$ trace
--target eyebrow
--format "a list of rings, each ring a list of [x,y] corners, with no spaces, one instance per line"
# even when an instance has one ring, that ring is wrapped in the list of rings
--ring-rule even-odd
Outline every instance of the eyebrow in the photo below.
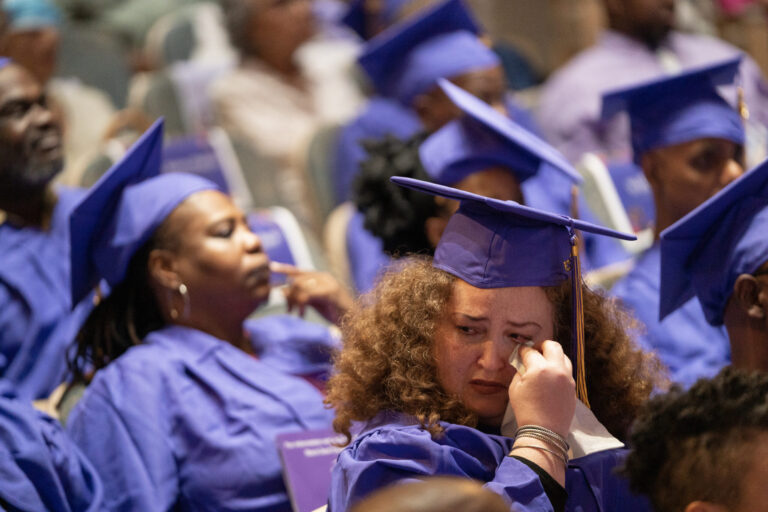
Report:
[[[521,322],[516,322],[507,320],[506,323],[514,327],[518,327],[534,326],[538,328],[542,327],[536,322],[531,321]],[[488,319],[487,317],[481,316],[478,317],[470,315],[466,313],[455,313],[466,318],[472,321],[477,321],[475,322],[483,321],[487,321]]]

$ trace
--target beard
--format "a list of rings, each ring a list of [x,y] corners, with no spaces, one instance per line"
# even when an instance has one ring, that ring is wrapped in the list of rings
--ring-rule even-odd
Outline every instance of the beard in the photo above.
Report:
[[[19,164],[0,171],[0,185],[11,193],[17,192],[22,193],[25,191],[38,190],[45,187],[60,173],[63,168],[63,157],[59,155],[55,157],[37,161],[33,159],[29,161],[24,165]]]

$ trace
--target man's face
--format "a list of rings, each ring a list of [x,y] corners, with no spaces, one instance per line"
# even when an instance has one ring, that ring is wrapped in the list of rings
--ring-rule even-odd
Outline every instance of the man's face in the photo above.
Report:
[[[743,174],[743,152],[741,147],[731,141],[715,138],[705,138],[649,151],[643,157],[642,165],[653,191],[658,210],[668,221],[675,222],[691,211],[731,182]]]
[[[11,64],[0,70],[0,184],[8,190],[33,189],[43,187],[49,183],[63,167],[62,137],[59,119],[48,107],[45,95],[41,87],[29,73],[19,66]]]
[[[675,0],[611,0],[609,7],[620,20],[620,25],[632,36],[644,42],[650,46],[655,47],[661,42],[674,27],[675,19]]]

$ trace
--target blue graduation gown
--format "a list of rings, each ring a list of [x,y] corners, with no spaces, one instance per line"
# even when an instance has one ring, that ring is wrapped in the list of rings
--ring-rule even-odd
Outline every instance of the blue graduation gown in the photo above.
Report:
[[[638,333],[638,340],[642,347],[648,350],[654,350],[660,358],[669,368],[672,380],[686,386],[691,386],[698,378],[711,378],[724,366],[730,363],[730,346],[726,330],[722,327],[714,327],[708,324],[697,298],[693,298],[659,323],[660,271],[660,245],[656,243],[639,257],[632,271],[611,288],[611,294],[620,299],[624,304],[646,327],[646,333]]]
[[[485,483],[486,488],[501,495],[518,512],[554,510],[536,473],[517,459],[508,456],[514,442],[511,438],[488,434],[466,426],[444,423],[445,434],[434,439],[409,416],[392,412],[382,413],[365,425],[362,432],[339,455],[333,470],[329,508],[331,512],[342,512],[370,493],[393,483],[414,480],[429,476],[455,476],[471,478]],[[651,511],[646,501],[628,493],[626,484],[610,472],[623,458],[625,450],[610,450],[574,460],[569,466],[566,478],[566,489],[570,495],[565,510],[583,512],[596,511],[605,512],[614,510]]]
[[[102,488],[101,482],[92,466],[65,434],[57,421],[33,409],[30,405],[6,396],[0,396],[0,510],[4,507],[32,512],[55,511],[60,512],[101,510]]]
[[[340,128],[338,136],[335,157],[335,175],[333,179],[334,191],[337,204],[350,199],[353,179],[358,172],[360,163],[367,158],[367,153],[360,142],[369,139],[380,139],[390,134],[403,140],[409,138],[422,129],[421,123],[416,114],[395,100],[378,96],[370,98],[364,110],[354,119]]]
[[[66,429],[96,467],[105,485],[105,509],[127,511],[208,510],[290,511],[275,439],[279,433],[329,427],[333,413],[323,406],[321,392],[301,376],[329,369],[329,356],[337,340],[324,327],[287,316],[268,317],[247,323],[259,359],[250,356],[229,344],[197,330],[171,326],[147,335],[143,345],[134,347],[98,373],[71,414]]]
[[[72,312],[70,294],[69,231],[68,214],[83,194],[83,190],[63,188],[57,189],[58,199],[52,216],[50,229],[46,231],[27,227],[20,228],[7,223],[0,225],[0,251],[2,258],[0,269],[0,376],[12,384],[19,398],[31,400],[47,396],[66,378],[66,364],[65,353],[91,308],[91,301],[85,300]]]

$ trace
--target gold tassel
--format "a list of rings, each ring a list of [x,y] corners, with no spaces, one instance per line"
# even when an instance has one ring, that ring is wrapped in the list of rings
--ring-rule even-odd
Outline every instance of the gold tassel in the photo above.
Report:
[[[744,95],[744,90],[742,86],[738,86],[737,90],[738,92],[738,110],[743,122],[748,121],[750,116],[749,110],[746,103]]]
[[[572,243],[572,259],[571,270],[573,297],[573,314],[575,319],[573,336],[576,346],[576,361],[574,361],[576,368],[576,393],[578,398],[590,409],[590,405],[588,397],[586,380],[585,357],[585,342],[582,285],[582,279],[579,258],[579,250],[578,243]]]

